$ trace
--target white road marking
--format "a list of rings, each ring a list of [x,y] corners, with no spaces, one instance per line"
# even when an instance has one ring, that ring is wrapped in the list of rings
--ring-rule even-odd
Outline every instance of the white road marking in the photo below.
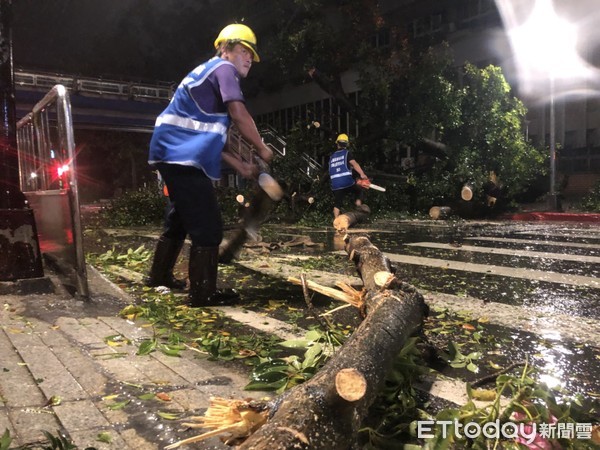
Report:
[[[595,263],[600,263],[600,257],[592,256],[574,255],[570,254],[543,252],[539,252],[527,250],[521,250],[487,247],[483,247],[467,245],[456,246],[449,244],[430,242],[418,242],[416,243],[409,243],[405,245],[413,246],[461,251],[467,251],[491,254],[497,254],[513,256],[537,258],[541,258],[558,259],[568,261]]]

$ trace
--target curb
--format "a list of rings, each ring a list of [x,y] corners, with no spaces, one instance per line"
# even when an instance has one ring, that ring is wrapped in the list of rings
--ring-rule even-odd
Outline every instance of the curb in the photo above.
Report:
[[[549,212],[529,212],[523,213],[510,214],[501,216],[501,219],[505,220],[528,221],[559,221],[582,222],[596,222],[600,223],[600,213],[571,213]]]

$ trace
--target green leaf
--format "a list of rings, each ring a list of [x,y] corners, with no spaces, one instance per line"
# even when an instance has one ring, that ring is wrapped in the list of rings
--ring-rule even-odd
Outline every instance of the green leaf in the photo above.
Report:
[[[473,352],[467,355],[467,359],[472,359],[470,360],[476,359],[480,359],[481,357],[482,356],[480,352]]]
[[[253,381],[247,384],[244,388],[245,390],[254,391],[275,391],[287,385],[287,379],[288,378],[278,381],[280,382],[266,383],[257,381]]]
[[[467,370],[468,370],[474,373],[477,373],[479,371],[478,366],[471,362],[466,366]]]
[[[322,345],[318,343],[314,343],[311,347],[309,347],[304,356],[305,358],[302,364],[302,368],[311,367],[315,365],[319,358],[322,353]]]
[[[137,352],[137,355],[147,355],[149,354],[156,349],[157,343],[156,339],[148,339],[150,340],[146,340],[141,343]]]
[[[286,372],[280,371],[266,371],[268,372],[257,373],[253,373],[251,380],[259,382],[271,383],[276,382],[287,379],[288,375],[287,370]]]
[[[102,432],[98,434],[96,439],[100,442],[106,443],[109,444],[112,442],[112,437],[109,433],[105,432]]]
[[[181,414],[177,413],[172,413],[160,411],[158,411],[157,414],[162,418],[166,420],[176,420],[180,418],[181,416]]]
[[[141,400],[151,400],[155,398],[155,394],[153,393],[144,393],[146,394],[139,395],[137,398]]]
[[[110,405],[108,405],[108,408],[111,410],[118,410],[123,409],[129,402],[130,404],[130,400],[126,400],[121,402],[116,402]]]
[[[0,450],[8,450],[10,445],[12,441],[12,438],[10,437],[10,433],[8,429],[5,429],[4,433],[0,439]]]
[[[166,355],[170,356],[179,357],[181,356],[181,348],[179,347],[170,346],[163,344],[159,346],[159,350]]]
[[[323,333],[317,330],[311,330],[306,333],[305,337],[307,340],[315,342],[320,340],[323,336]]]

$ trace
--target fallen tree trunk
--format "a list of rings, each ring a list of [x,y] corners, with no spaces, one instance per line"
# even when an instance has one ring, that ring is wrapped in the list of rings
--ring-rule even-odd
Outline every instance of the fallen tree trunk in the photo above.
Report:
[[[333,226],[336,230],[340,232],[345,231],[355,224],[365,219],[370,214],[370,210],[368,206],[363,204],[364,205],[359,206],[354,210],[340,215],[333,220]]]
[[[391,272],[389,261],[365,236],[346,237],[346,249],[363,279],[365,288],[363,296],[366,318],[347,341],[318,372],[312,379],[286,392],[274,400],[267,422],[237,448],[241,449],[267,450],[300,449],[317,449],[330,450],[351,448],[356,442],[359,428],[380,389],[394,359],[410,335],[420,328],[426,309],[423,297],[411,286],[398,280]]]

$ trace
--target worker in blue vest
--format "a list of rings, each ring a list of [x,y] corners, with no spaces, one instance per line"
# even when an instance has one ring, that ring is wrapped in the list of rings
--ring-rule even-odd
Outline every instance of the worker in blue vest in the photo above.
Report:
[[[245,162],[227,149],[227,136],[230,125],[235,124],[243,138],[255,148],[258,156],[267,164],[274,157],[271,149],[264,144],[254,122],[245,105],[245,101],[240,85],[240,79],[245,78],[254,63],[259,61],[256,36],[250,28],[242,24],[230,24],[220,32],[214,43],[217,55],[193,69],[179,84],[169,104],[157,118],[150,144],[149,164],[158,170],[167,187],[171,206],[163,232],[158,241],[149,275],[146,281],[147,286],[181,287],[182,281],[174,278],[173,269],[185,239],[189,234],[191,245],[188,272],[190,284],[188,300],[191,306],[196,307],[223,304],[240,298],[235,291],[226,292],[217,289],[219,246],[223,237],[222,219],[213,182],[221,178],[221,161],[223,160],[245,178],[257,178],[259,170],[256,164]]]
[[[353,170],[359,175],[361,179],[368,179],[358,162],[353,158],[351,153],[348,149],[349,139],[346,134],[339,134],[336,140],[337,150],[330,156],[329,163],[329,174],[334,197],[334,206],[333,210],[334,218],[338,217],[344,202],[345,197],[349,195],[354,195],[355,206],[361,206],[363,199],[363,189],[356,185]]]

